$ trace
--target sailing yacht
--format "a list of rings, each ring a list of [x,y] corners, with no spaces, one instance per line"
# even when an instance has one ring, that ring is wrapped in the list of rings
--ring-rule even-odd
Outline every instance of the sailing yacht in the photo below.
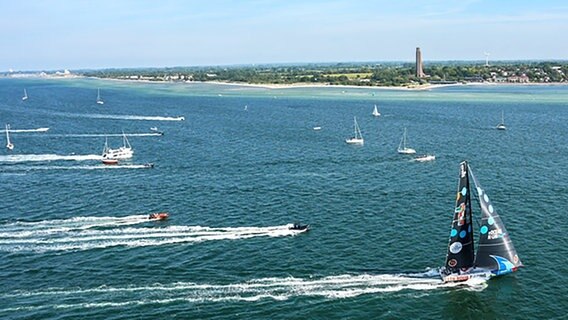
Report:
[[[98,89],[97,99],[96,102],[98,104],[102,104],[100,105],[104,104],[104,102],[100,96],[100,89]]]
[[[504,113],[502,110],[502,116],[501,123],[499,123],[496,127],[497,130],[506,130],[506,127],[504,123]]]
[[[22,101],[24,101],[28,99],[28,97],[26,89],[24,89],[24,96],[22,97]]]
[[[14,145],[15,144],[11,143],[9,135],[10,125],[8,124],[5,125],[6,136],[7,142],[6,147],[8,150],[12,150],[14,149]]]
[[[407,134],[407,130],[408,129],[404,128],[404,133],[400,143],[397,150],[399,154],[415,154],[416,152],[416,150],[408,147],[406,146]]]
[[[460,165],[458,190],[451,228],[445,266],[440,269],[440,276],[444,282],[462,282],[473,278],[485,280],[494,277],[514,272],[523,265],[519,258],[502,220],[491,203],[487,194],[477,181],[467,162],[463,161]],[[479,237],[476,253],[474,249],[474,221],[472,211],[472,191],[477,194],[479,207],[481,214],[479,224]],[[474,184],[475,188],[470,188],[470,177]]]
[[[133,150],[127,138],[125,133],[123,131],[123,146],[116,149],[112,149],[108,147],[108,139],[105,138],[105,143],[102,156],[103,160],[110,160],[127,159],[133,157]]]
[[[374,111],[373,109],[372,115],[375,117],[379,117],[381,115],[378,110],[376,103],[374,106]]]
[[[362,136],[361,131],[359,127],[355,116],[354,119],[354,136],[351,138],[345,140],[346,144],[362,145],[364,144],[364,140]]]

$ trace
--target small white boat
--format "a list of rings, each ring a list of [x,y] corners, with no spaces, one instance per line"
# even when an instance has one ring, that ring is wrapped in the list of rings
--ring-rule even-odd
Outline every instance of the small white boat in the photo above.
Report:
[[[100,89],[98,89],[97,99],[96,102],[98,104],[102,104],[100,105],[104,104],[104,102],[101,97],[100,94]]]
[[[245,105],[244,107],[244,111],[247,111],[248,109],[248,105]]]
[[[27,100],[28,98],[27,92],[25,88],[24,90],[24,96],[22,98],[23,101]]]
[[[314,132],[315,131],[318,131],[322,129],[321,126],[317,126],[313,127]]]
[[[501,123],[499,123],[496,127],[497,130],[506,130],[506,127],[504,123],[504,114],[502,110],[502,116]]]
[[[106,160],[110,160],[127,159],[133,157],[133,150],[126,136],[123,131],[123,146],[117,149],[112,149],[108,147],[108,141],[106,138],[102,156],[104,162]]]
[[[432,161],[436,159],[435,155],[425,155],[417,157],[414,160],[419,162],[423,162]]]
[[[409,147],[408,148],[406,144],[407,138],[407,131],[405,127],[404,129],[404,133],[400,143],[398,149],[397,148],[398,153],[403,154],[415,154],[416,152],[416,150]]]
[[[374,105],[374,109],[372,113],[373,116],[375,117],[379,117],[381,115],[379,111],[378,110],[377,105]]]
[[[6,136],[7,142],[6,147],[8,150],[12,150],[14,149],[14,145],[10,140],[9,133],[10,125],[8,124],[7,123],[5,127],[6,129]]]
[[[348,144],[359,145],[363,145],[364,143],[364,139],[363,139],[361,131],[356,120],[356,117],[354,117],[354,136],[351,138],[345,140],[346,143]]]

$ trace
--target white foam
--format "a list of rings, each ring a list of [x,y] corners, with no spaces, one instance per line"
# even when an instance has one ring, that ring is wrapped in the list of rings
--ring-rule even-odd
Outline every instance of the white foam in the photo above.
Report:
[[[50,129],[48,128],[37,128],[35,129],[9,129],[9,132],[16,133],[21,133],[38,132],[46,132]],[[6,132],[5,128],[4,130],[0,130],[0,132]]]
[[[115,165],[107,165],[101,164],[99,165],[92,165],[70,166],[20,166],[12,168],[5,168],[6,170],[19,171],[24,171],[47,170],[109,170],[132,169],[147,169],[152,167],[145,164],[137,164],[121,165],[123,164]]]
[[[121,132],[120,134],[114,133],[102,133],[104,134],[96,133],[87,133],[83,134],[55,134],[45,135],[48,137],[122,137],[123,135]],[[128,136],[137,137],[161,136],[164,134],[157,132],[150,132],[148,133],[125,133],[124,135]]]
[[[123,228],[122,225],[147,222],[147,216],[130,220],[116,220],[51,224],[47,227],[35,226],[30,227],[9,225],[0,227],[0,251],[17,252],[24,251],[33,252],[86,250],[122,246],[134,247],[155,246],[218,240],[228,240],[245,239],[255,237],[275,237],[292,236],[299,233],[295,230],[289,230],[287,226],[223,228],[214,228],[195,226],[180,226]],[[91,229],[95,227],[114,227],[106,230],[96,229]]]
[[[116,115],[94,114],[87,114],[83,115],[76,115],[90,118],[103,119],[128,120],[151,121],[182,121],[186,118],[182,116],[175,117],[161,116],[151,116],[129,115]]]
[[[317,278],[298,278],[294,277],[272,278],[261,278],[243,282],[230,284],[216,284],[185,282],[179,282],[167,284],[156,284],[144,286],[130,286],[120,287],[104,286],[93,288],[79,289],[53,288],[36,291],[24,291],[8,292],[0,295],[4,299],[19,299],[23,301],[28,301],[30,296],[34,297],[33,301],[45,301],[42,307],[48,307],[54,296],[62,297],[71,296],[79,303],[73,304],[54,304],[50,308],[102,308],[113,306],[181,303],[253,302],[266,299],[281,301],[300,296],[315,297],[326,299],[342,299],[371,294],[383,294],[402,291],[419,291],[423,292],[445,288],[450,288],[457,285],[443,283],[440,278],[417,278],[417,274],[361,274],[357,275],[346,274]],[[468,289],[468,283],[460,283],[458,287]],[[6,309],[1,311],[10,311]]]
[[[102,156],[93,154],[89,155],[68,155],[46,154],[16,154],[14,155],[0,155],[0,162],[31,162],[54,161],[77,161],[98,160],[102,160]]]

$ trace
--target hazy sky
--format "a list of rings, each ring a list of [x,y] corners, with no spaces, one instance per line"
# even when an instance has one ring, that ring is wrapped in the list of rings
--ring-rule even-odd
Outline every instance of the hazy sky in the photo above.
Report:
[[[327,1],[291,0],[274,1],[216,0],[193,1],[187,0],[98,0],[94,1],[66,0],[0,0],[0,70],[41,70],[120,67],[146,67],[313,62],[378,61],[413,61],[416,47],[421,46],[424,60],[484,60],[484,52],[489,52],[491,60],[542,59],[568,59],[568,2],[564,0],[498,0],[431,0],[427,1],[387,0],[362,1],[346,0]]]

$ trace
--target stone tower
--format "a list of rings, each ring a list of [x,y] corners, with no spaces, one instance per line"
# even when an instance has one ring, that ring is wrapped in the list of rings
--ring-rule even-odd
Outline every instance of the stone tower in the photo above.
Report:
[[[416,77],[421,78],[426,76],[423,70],[422,55],[419,47],[417,47],[416,50]]]

